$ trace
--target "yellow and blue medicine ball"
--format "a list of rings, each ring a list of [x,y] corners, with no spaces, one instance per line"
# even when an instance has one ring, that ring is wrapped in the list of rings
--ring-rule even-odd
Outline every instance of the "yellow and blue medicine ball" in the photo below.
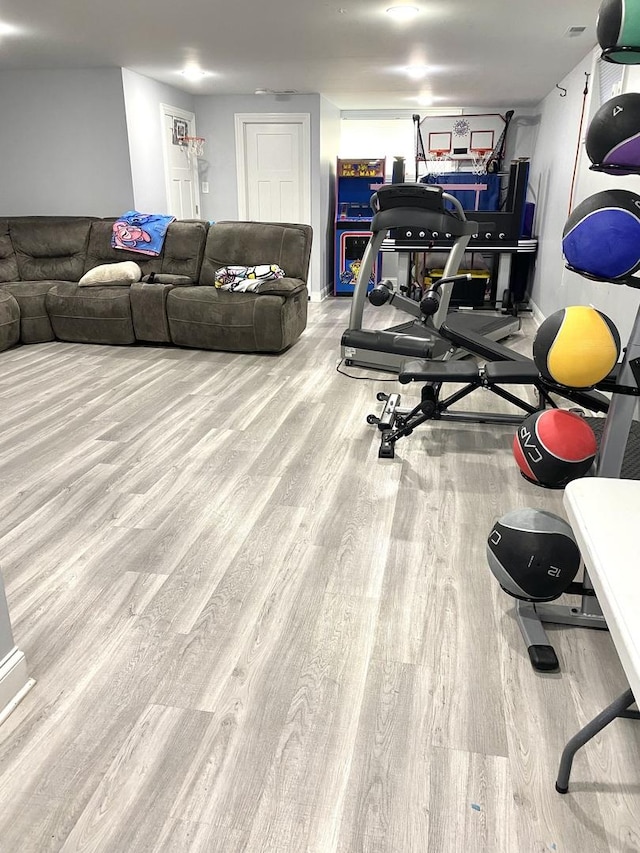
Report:
[[[557,384],[573,388],[588,388],[594,386],[608,375],[616,364],[620,354],[620,339],[617,329],[608,317],[590,306],[571,306],[553,313],[542,323],[536,335],[533,346],[533,358],[542,377]]]
[[[640,267],[640,196],[634,192],[618,189],[612,189],[597,193],[587,198],[576,207],[567,220],[563,233],[562,248],[568,267],[586,277],[614,283],[626,283]]]

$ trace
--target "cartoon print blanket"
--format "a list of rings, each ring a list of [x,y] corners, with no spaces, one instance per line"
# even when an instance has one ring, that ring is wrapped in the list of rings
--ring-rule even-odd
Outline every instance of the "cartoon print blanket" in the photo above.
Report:
[[[257,291],[261,283],[286,277],[283,269],[276,264],[262,264],[253,266],[247,266],[231,265],[218,269],[215,274],[215,287],[224,290],[228,290],[236,292]]]
[[[125,212],[113,225],[111,244],[112,248],[126,250],[152,256],[157,256],[161,253],[169,224],[174,221],[176,217],[141,213],[134,210]]]

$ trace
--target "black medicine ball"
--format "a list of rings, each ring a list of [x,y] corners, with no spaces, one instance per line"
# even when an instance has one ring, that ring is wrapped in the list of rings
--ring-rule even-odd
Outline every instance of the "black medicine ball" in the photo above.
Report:
[[[581,556],[570,526],[562,519],[552,513],[532,508],[513,510],[498,520],[490,532],[487,545],[487,558],[490,569],[506,593],[516,598],[528,601],[551,601],[563,594],[574,580],[580,567]]]
[[[576,207],[567,220],[563,233],[562,248],[568,267],[579,274],[599,280],[624,284],[640,267],[640,196],[627,190],[613,189],[597,193],[587,198]]]
[[[640,64],[640,0],[603,0],[600,7],[597,22],[597,38],[602,50],[602,57],[609,62],[624,64]]]
[[[600,107],[590,124],[586,138],[586,151],[592,163],[592,170],[621,175],[640,173],[640,93],[628,93],[611,99]]]

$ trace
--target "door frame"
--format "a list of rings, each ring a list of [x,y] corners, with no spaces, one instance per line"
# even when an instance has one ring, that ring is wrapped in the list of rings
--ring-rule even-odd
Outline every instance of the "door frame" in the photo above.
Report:
[[[170,115],[190,121],[191,135],[196,136],[196,118],[193,112],[164,103],[159,103],[160,113],[162,148],[167,213],[169,209],[171,196],[171,180],[169,148],[165,125],[165,118]],[[202,209],[200,193],[199,175],[197,157],[192,157],[191,166],[194,190],[194,201],[197,206],[196,218],[202,218]]]
[[[239,220],[247,220],[246,146],[245,141],[245,127],[250,124],[300,124],[302,128],[302,169],[303,215],[302,219],[304,224],[311,224],[311,156],[310,133],[310,113],[236,113],[234,117],[235,121],[238,215]]]

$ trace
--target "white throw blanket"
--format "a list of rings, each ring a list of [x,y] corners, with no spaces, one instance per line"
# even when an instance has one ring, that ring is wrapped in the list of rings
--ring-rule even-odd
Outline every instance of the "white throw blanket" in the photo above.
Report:
[[[285,277],[285,272],[276,264],[262,264],[253,266],[246,266],[230,265],[217,270],[215,276],[215,288],[237,292],[257,291],[262,282],[275,280]]]

